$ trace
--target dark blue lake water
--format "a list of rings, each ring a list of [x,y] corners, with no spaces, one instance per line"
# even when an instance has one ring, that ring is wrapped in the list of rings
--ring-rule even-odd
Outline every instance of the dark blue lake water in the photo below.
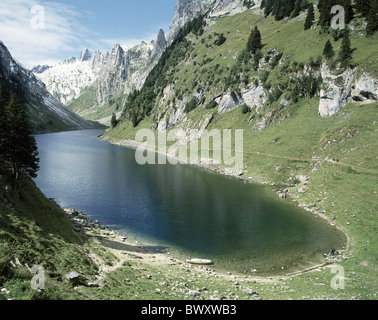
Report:
[[[206,258],[214,260],[214,268],[247,273],[256,268],[258,274],[264,275],[293,271],[324,261],[323,253],[328,253],[331,247],[341,249],[345,243],[345,236],[318,217],[309,214],[293,206],[287,201],[276,198],[269,188],[247,183],[188,165],[150,165],[140,166],[135,162],[135,150],[112,145],[97,138],[103,131],[93,130],[40,135],[36,136],[40,155],[40,170],[36,183],[46,196],[54,199],[62,208],[72,208],[86,212],[91,219],[96,220],[127,235],[130,239],[137,240],[146,245],[165,247],[175,255],[181,258]]]

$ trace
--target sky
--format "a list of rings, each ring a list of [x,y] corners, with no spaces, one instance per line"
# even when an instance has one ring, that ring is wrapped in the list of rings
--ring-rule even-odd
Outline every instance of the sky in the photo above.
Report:
[[[77,57],[84,48],[88,48],[92,52],[99,50],[104,52],[113,48],[115,44],[128,45],[134,44],[144,41],[148,42],[155,39],[161,28],[168,34],[170,21],[174,18],[176,0],[59,0],[55,1],[39,0],[0,0],[0,39],[9,50],[14,58],[27,68],[40,64],[53,64],[70,57]]]

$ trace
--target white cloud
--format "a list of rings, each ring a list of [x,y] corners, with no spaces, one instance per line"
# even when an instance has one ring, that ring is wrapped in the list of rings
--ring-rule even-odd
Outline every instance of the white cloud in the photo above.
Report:
[[[99,50],[103,52],[107,51],[114,47],[117,43],[123,46],[133,46],[142,42],[143,41],[147,43],[148,43],[155,38],[156,38],[156,35],[150,34],[144,38],[124,38],[126,39],[118,38],[100,38],[95,40],[89,39],[85,40],[88,45],[90,50],[94,51],[95,50]]]
[[[37,64],[48,61],[59,53],[71,51],[81,44],[80,36],[89,32],[79,23],[80,13],[76,11],[74,7],[55,2],[43,3],[43,7],[39,1],[31,0],[2,0],[0,11],[0,38],[10,51],[13,57],[28,67]],[[37,5],[41,5],[44,11],[32,10]],[[43,26],[40,22],[44,22]]]

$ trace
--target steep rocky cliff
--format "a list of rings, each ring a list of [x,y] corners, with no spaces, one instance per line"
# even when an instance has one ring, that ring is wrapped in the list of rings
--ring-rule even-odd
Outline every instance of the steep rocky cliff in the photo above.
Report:
[[[14,60],[6,46],[0,40],[0,89],[7,90],[13,93],[17,93],[27,102],[28,112],[35,133],[41,133],[45,132],[69,130],[87,129],[97,127],[92,123],[86,121],[64,106],[51,95],[46,89],[44,83],[36,78],[32,72],[27,70]]]

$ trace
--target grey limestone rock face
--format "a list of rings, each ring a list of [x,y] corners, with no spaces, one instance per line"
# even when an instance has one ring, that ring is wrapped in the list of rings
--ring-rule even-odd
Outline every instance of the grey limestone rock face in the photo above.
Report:
[[[351,90],[356,70],[349,69],[339,75],[335,75],[330,72],[327,67],[323,64],[322,69],[322,77],[324,81],[320,94],[319,113],[322,117],[326,117],[331,116],[334,114],[347,104],[347,100],[350,95]]]
[[[363,73],[356,81],[354,87],[353,85],[351,95],[353,100],[357,101],[374,100],[378,100],[378,79],[376,79],[372,77],[368,74],[367,73]]]
[[[225,94],[219,103],[218,112],[220,114],[222,114],[232,110],[236,108],[240,105],[240,102],[238,98],[234,98],[230,95],[232,94]]]
[[[168,44],[170,44],[183,26],[194,18],[203,11],[206,2],[201,1],[185,0],[178,0],[175,7],[175,15],[170,25],[170,30],[168,36]]]
[[[351,69],[352,68],[347,69],[340,73],[340,71],[331,71],[324,62],[321,68],[321,73],[323,80],[322,88],[320,92],[319,115],[323,117],[328,117],[333,115],[345,106],[347,103],[378,99],[378,80],[366,73],[364,73],[358,77],[357,74],[357,68]]]

